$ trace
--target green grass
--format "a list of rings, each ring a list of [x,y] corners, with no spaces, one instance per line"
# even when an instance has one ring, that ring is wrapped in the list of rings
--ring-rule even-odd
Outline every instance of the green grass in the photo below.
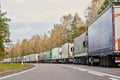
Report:
[[[23,64],[19,64],[13,63],[15,64],[11,63],[6,63],[8,64],[0,64],[0,72],[7,70],[18,69],[29,66],[31,66],[27,64],[21,65]]]

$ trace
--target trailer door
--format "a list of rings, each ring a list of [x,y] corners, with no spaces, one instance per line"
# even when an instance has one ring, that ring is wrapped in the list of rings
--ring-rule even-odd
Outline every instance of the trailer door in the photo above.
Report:
[[[114,8],[114,30],[115,42],[114,40],[115,44],[114,42],[115,46],[115,50],[116,52],[120,52],[120,6],[116,6],[112,7]]]

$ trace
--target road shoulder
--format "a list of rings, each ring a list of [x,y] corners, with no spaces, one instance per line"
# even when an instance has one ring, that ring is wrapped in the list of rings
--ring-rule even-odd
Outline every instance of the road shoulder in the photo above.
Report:
[[[8,70],[1,72],[0,73],[0,77],[2,77],[10,75],[24,71],[35,67],[35,65],[31,65],[23,68],[18,69]]]

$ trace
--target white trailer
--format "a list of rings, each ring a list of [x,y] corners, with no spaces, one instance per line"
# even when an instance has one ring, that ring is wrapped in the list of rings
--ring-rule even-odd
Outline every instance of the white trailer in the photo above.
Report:
[[[1,61],[3,63],[10,63],[11,62],[11,58],[6,58]]]
[[[23,58],[25,58],[24,62],[29,63],[30,61],[30,55],[27,55]]]
[[[59,60],[59,56],[61,52],[61,48],[59,47],[52,49],[52,62],[57,62],[58,64]]]
[[[38,62],[38,54],[31,54],[30,57],[30,62]]]
[[[73,54],[71,50],[72,46],[73,48],[73,43],[67,43],[63,45],[62,48],[62,63],[72,63],[73,61]]]
[[[40,54],[38,56],[38,61],[42,63],[45,62],[46,56],[46,52],[40,52]]]

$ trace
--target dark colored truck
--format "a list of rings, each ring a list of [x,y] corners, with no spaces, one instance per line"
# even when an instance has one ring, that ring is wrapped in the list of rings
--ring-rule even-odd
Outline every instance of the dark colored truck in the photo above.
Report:
[[[88,56],[87,49],[87,44],[86,46],[87,42],[86,44],[87,39],[86,41],[87,37],[87,33],[86,32],[84,33],[83,34],[79,36],[74,39],[74,49],[73,53],[74,51],[73,58],[74,56],[73,63],[76,64],[87,64],[88,59],[87,61]]]

